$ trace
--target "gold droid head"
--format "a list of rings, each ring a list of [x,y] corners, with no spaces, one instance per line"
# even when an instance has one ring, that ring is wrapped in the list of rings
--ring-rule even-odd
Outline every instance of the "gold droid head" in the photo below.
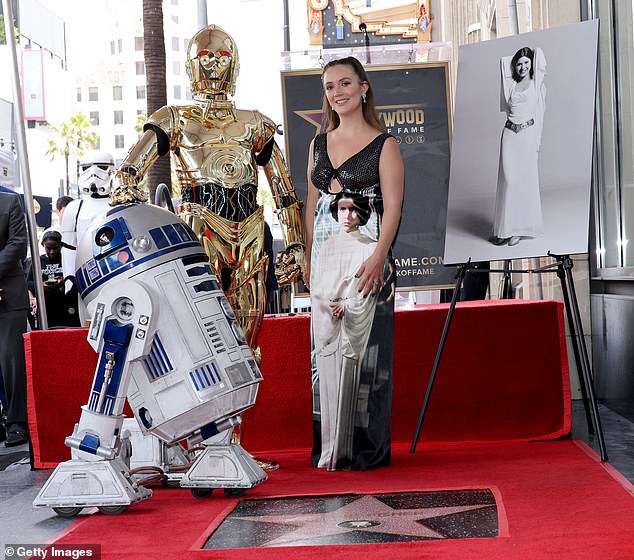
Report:
[[[215,25],[209,25],[196,33],[190,41],[187,56],[187,72],[191,82],[192,95],[233,95],[235,90],[235,83],[239,70],[238,54],[236,44],[230,35]]]

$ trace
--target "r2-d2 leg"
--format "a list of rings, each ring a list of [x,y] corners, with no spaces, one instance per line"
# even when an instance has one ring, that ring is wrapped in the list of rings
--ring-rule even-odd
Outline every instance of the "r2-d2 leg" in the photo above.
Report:
[[[202,498],[211,496],[214,489],[223,489],[225,494],[230,497],[240,497],[249,489],[267,480],[267,474],[258,463],[238,442],[234,441],[234,429],[241,424],[241,416],[234,416],[203,431],[208,439],[204,439],[201,432],[187,439],[186,448],[179,442],[171,445],[149,434],[143,435],[135,419],[125,419],[124,428],[130,435],[130,440],[133,451],[131,465],[133,471],[153,473],[158,467],[165,477],[167,484],[190,488],[194,497]],[[210,431],[217,434],[210,436]]]
[[[60,516],[74,516],[85,507],[97,506],[104,513],[120,513],[131,504],[150,497],[152,491],[138,484],[129,472],[130,448],[121,437],[124,417],[122,413],[133,361],[146,353],[146,333],[152,326],[152,302],[145,290],[132,281],[114,290],[104,290],[96,307],[88,340],[99,349],[99,357],[88,404],[83,406],[79,422],[65,442],[71,449],[72,460],[59,464],[34,501],[35,506],[52,507]],[[113,310],[112,315],[106,316],[105,309]],[[120,297],[119,293],[127,293],[127,297]]]
[[[230,497],[239,497],[245,494],[246,489],[254,487],[267,479],[267,475],[253,457],[245,451],[239,443],[231,441],[235,427],[241,423],[241,416],[230,418],[217,426],[219,433],[203,441],[203,433],[188,440],[189,445],[200,445],[204,448],[180,481],[180,486],[192,489],[192,494],[196,497],[204,497],[209,496],[214,488],[223,488],[226,495]]]

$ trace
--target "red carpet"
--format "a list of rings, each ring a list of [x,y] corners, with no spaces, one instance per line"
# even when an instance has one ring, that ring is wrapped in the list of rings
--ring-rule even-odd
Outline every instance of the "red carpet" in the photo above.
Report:
[[[634,488],[585,446],[570,440],[544,442],[459,446],[424,445],[412,456],[403,446],[395,451],[393,466],[375,471],[330,473],[310,468],[308,452],[278,453],[272,457],[280,461],[282,469],[272,472],[268,481],[247,492],[246,498],[343,493],[371,493],[474,488],[492,488],[498,500],[500,536],[495,538],[361,545],[346,545],[265,549],[201,550],[201,546],[237,502],[218,492],[208,499],[194,499],[187,490],[158,488],[151,499],[132,506],[118,517],[99,514],[83,517],[56,539],[59,544],[84,544],[101,543],[103,560],[172,560],[176,558],[207,560],[277,560],[281,558],[315,560],[443,559],[478,560],[579,560],[588,559],[631,560],[634,556]]]
[[[487,301],[458,304],[450,330],[420,438],[422,443],[521,441],[557,438],[570,431],[570,393],[563,323],[563,306],[558,302]],[[304,449],[310,447],[312,435],[309,360],[309,316],[300,315],[286,318],[265,318],[260,338],[263,378],[256,406],[245,414],[243,446],[253,452]],[[86,403],[97,357],[85,340],[86,330],[31,331],[26,337],[29,415],[35,467],[47,469],[71,456],[63,442],[79,418],[80,406]],[[394,444],[411,442],[447,314],[448,304],[420,306],[417,310],[396,312],[392,436]]]

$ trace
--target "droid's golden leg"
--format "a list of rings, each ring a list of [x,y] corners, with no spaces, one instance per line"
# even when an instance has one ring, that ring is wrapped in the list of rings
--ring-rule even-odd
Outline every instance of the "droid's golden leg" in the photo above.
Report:
[[[242,276],[247,266],[232,272],[230,285],[225,293],[235,312],[239,323],[245,335],[248,344],[251,349],[259,365],[261,361],[260,352],[257,342],[266,304],[266,294],[265,279],[268,261],[268,257],[264,256],[255,264],[255,268],[249,271],[249,277]]]
[[[266,304],[266,297],[265,280],[269,258],[265,255],[260,255],[254,250],[251,254],[245,255],[245,262],[256,262],[254,269],[249,272],[247,266],[238,268],[235,272],[234,278],[237,284],[235,287],[231,286],[227,293],[228,298],[236,310],[237,318],[243,329],[248,342],[257,361],[260,356],[260,351],[257,342]],[[261,468],[268,471],[278,469],[280,463],[259,457],[253,457]],[[239,444],[241,437],[242,424],[234,432],[233,437]]]
[[[208,255],[211,268],[219,281],[223,276],[223,271],[229,271],[228,286],[223,290],[233,309],[245,335],[247,342],[259,364],[261,360],[260,352],[257,340],[266,305],[266,292],[265,283],[268,261],[264,248],[264,221],[263,212],[260,208],[245,220],[239,223],[227,221],[199,205],[187,202],[181,209],[180,217],[194,230]],[[280,467],[276,461],[255,458],[260,467],[266,470],[274,470]],[[234,429],[232,440],[237,443],[241,442],[241,424]]]

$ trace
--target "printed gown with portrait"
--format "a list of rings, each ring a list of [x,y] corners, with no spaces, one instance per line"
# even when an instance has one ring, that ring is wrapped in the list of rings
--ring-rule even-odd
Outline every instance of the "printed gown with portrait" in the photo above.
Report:
[[[315,137],[312,182],[320,190],[315,215],[313,242],[311,258],[311,295],[312,373],[314,433],[313,465],[331,470],[365,470],[388,465],[390,461],[390,426],[392,383],[393,321],[395,282],[395,269],[391,255],[385,260],[384,271],[385,285],[376,296],[370,295],[364,298],[358,291],[358,280],[355,275],[363,263],[373,253],[380,231],[383,210],[379,177],[379,159],[383,145],[389,135],[381,134],[337,169],[333,168],[327,153],[327,135],[322,134]],[[348,233],[341,231],[330,210],[331,203],[341,189],[364,198],[371,211],[368,222],[356,231]],[[333,317],[329,305],[338,301],[346,308],[342,318]]]

